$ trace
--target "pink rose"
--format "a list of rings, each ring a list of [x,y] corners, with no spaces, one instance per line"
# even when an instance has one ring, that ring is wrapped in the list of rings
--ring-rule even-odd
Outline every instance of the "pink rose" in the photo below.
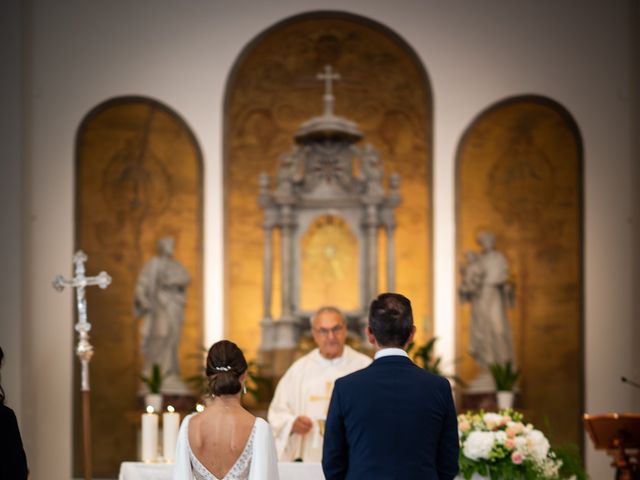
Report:
[[[470,423],[466,420],[464,420],[459,424],[459,428],[461,432],[467,432],[471,427]]]
[[[515,437],[517,433],[518,433],[516,428],[512,426],[511,426],[507,428],[506,431],[507,436],[511,438]]]
[[[515,446],[514,440],[510,438],[508,438],[504,443],[505,447],[510,450],[513,450]]]
[[[519,452],[518,451],[514,451],[511,456],[511,459],[513,463],[518,465],[522,463],[523,459],[523,455]]]

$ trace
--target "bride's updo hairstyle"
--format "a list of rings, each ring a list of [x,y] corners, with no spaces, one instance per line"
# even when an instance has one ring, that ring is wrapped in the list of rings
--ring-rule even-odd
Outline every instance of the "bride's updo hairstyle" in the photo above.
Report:
[[[242,387],[239,377],[246,372],[248,366],[245,358],[242,352],[236,344],[227,340],[222,340],[213,344],[208,353],[206,367],[206,373],[208,380],[210,393],[215,396],[224,395],[233,395],[239,393]]]

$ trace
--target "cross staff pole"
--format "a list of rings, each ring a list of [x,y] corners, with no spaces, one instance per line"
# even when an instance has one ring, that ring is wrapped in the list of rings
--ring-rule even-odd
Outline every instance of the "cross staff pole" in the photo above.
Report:
[[[93,348],[89,341],[89,333],[91,326],[87,319],[87,311],[85,295],[85,287],[95,285],[105,289],[111,282],[111,278],[104,270],[94,277],[85,277],[85,263],[88,256],[80,250],[73,256],[73,262],[75,266],[75,276],[69,280],[60,275],[56,276],[52,282],[54,289],[61,292],[65,287],[76,288],[76,304],[78,312],[78,321],[74,327],[80,336],[75,351],[81,363],[81,385],[83,420],[83,442],[84,464],[84,480],[92,480],[92,461],[90,419],[90,396],[89,363],[93,355]]]

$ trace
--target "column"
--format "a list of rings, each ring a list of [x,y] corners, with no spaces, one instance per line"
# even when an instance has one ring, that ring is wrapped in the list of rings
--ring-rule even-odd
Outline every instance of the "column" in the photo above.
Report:
[[[292,266],[293,262],[292,255],[292,238],[294,225],[291,205],[286,204],[281,206],[281,280],[282,284],[281,289],[281,310],[283,319],[291,319],[293,315],[292,295],[293,291],[292,286]]]
[[[391,292],[395,292],[395,248],[394,243],[395,221],[393,224],[385,226],[386,238],[387,243],[386,246],[386,269],[387,291]]]
[[[385,203],[385,207],[382,214],[385,227],[387,244],[386,257],[387,291],[394,292],[396,287],[395,282],[396,277],[395,272],[395,240],[394,236],[396,227],[395,210],[401,202],[401,198],[399,190],[400,186],[400,179],[399,174],[395,173],[390,176],[390,193]]]
[[[272,320],[271,304],[272,294],[273,268],[273,260],[272,243],[273,229],[274,225],[271,218],[272,217],[271,212],[265,212],[265,220],[263,224],[264,238],[263,267],[263,320]]]
[[[275,332],[274,323],[272,317],[271,307],[273,272],[273,254],[272,245],[273,229],[277,222],[277,211],[272,202],[271,196],[269,192],[269,178],[267,174],[263,173],[259,176],[259,186],[260,190],[258,198],[259,203],[264,211],[263,229],[264,235],[263,266],[263,313],[261,323],[261,340],[259,348],[259,359],[262,364],[270,364],[271,360],[267,353],[273,350],[275,341]]]
[[[379,224],[377,206],[376,204],[368,204],[366,207],[365,226],[366,240],[366,267],[367,273],[366,284],[366,293],[367,303],[365,306],[374,299],[378,292],[378,257],[377,232]]]

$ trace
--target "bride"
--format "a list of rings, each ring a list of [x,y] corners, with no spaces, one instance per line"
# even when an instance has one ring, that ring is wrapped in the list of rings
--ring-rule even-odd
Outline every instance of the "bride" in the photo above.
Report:
[[[214,344],[208,352],[206,368],[210,392],[213,399],[203,412],[189,415],[183,420],[179,433],[176,451],[176,463],[174,467],[173,480],[278,480],[277,456],[272,432],[267,422],[260,418],[256,418],[241,406],[240,398],[247,376],[247,363],[241,350],[232,342],[223,340]]]

